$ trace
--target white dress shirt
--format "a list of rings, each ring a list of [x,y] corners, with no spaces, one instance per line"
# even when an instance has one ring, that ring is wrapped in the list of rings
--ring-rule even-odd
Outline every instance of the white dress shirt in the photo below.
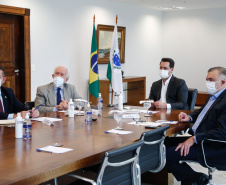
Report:
[[[167,104],[166,99],[166,95],[168,87],[168,85],[172,76],[172,75],[165,81],[165,85],[163,81],[162,81],[161,96],[160,100],[159,101],[163,103],[166,103],[167,105],[167,109],[171,109],[171,105],[169,104]]]

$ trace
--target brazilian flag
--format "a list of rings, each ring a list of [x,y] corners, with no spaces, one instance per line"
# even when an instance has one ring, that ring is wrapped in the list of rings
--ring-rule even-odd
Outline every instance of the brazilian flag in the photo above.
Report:
[[[98,69],[97,52],[97,43],[96,36],[95,23],[93,23],[93,31],[92,42],[91,49],[90,62],[90,66],[89,83],[89,90],[90,94],[94,96],[96,98],[98,98],[99,88],[99,76]]]

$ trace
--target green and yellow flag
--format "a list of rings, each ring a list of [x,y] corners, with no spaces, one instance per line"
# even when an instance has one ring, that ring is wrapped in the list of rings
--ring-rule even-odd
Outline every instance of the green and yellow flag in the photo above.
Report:
[[[92,42],[91,49],[90,62],[90,66],[89,83],[89,90],[90,94],[94,96],[96,98],[98,98],[99,88],[99,76],[98,69],[97,52],[97,42],[96,38],[95,21],[93,24],[93,31]]]

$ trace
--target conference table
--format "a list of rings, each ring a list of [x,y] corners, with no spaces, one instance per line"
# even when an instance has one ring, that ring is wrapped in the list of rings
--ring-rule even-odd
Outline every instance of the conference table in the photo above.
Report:
[[[97,121],[93,121],[91,125],[84,122],[84,116],[75,116],[74,118],[70,118],[63,112],[54,112],[41,114],[40,117],[47,117],[60,118],[63,120],[55,122],[55,126],[49,126],[37,121],[32,121],[32,140],[23,141],[23,139],[15,139],[15,127],[4,126],[0,125],[0,184],[3,185],[9,184],[30,185],[38,184],[60,176],[65,174],[100,162],[106,151],[127,145],[139,139],[142,133],[152,129],[147,129],[143,126],[126,124],[132,121],[132,119],[122,119],[121,126],[126,131],[132,131],[132,134],[123,135],[108,133],[104,132],[116,127],[116,122],[113,117],[109,112],[112,109],[105,106],[103,110],[103,116],[97,118]],[[174,121],[178,120],[178,115],[181,111],[179,110],[172,110],[169,112],[166,110],[158,110],[159,112],[154,114],[150,117],[145,117],[141,118],[148,121],[165,120]],[[38,152],[35,150],[52,144],[53,143],[62,143],[63,147],[73,149],[72,151],[61,154],[42,152]],[[190,127],[190,123],[178,123],[174,125],[170,125],[166,135],[171,135],[177,133]],[[141,107],[134,107],[140,109],[144,109]],[[188,113],[190,111],[182,111]]]

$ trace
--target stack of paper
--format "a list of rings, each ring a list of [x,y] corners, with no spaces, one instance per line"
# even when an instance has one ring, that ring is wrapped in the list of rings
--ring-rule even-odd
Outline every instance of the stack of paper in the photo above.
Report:
[[[51,146],[47,146],[42,148],[37,149],[37,151],[42,152],[57,153],[63,153],[68,152],[73,150],[74,149],[60,147],[56,147],[49,145]]]

